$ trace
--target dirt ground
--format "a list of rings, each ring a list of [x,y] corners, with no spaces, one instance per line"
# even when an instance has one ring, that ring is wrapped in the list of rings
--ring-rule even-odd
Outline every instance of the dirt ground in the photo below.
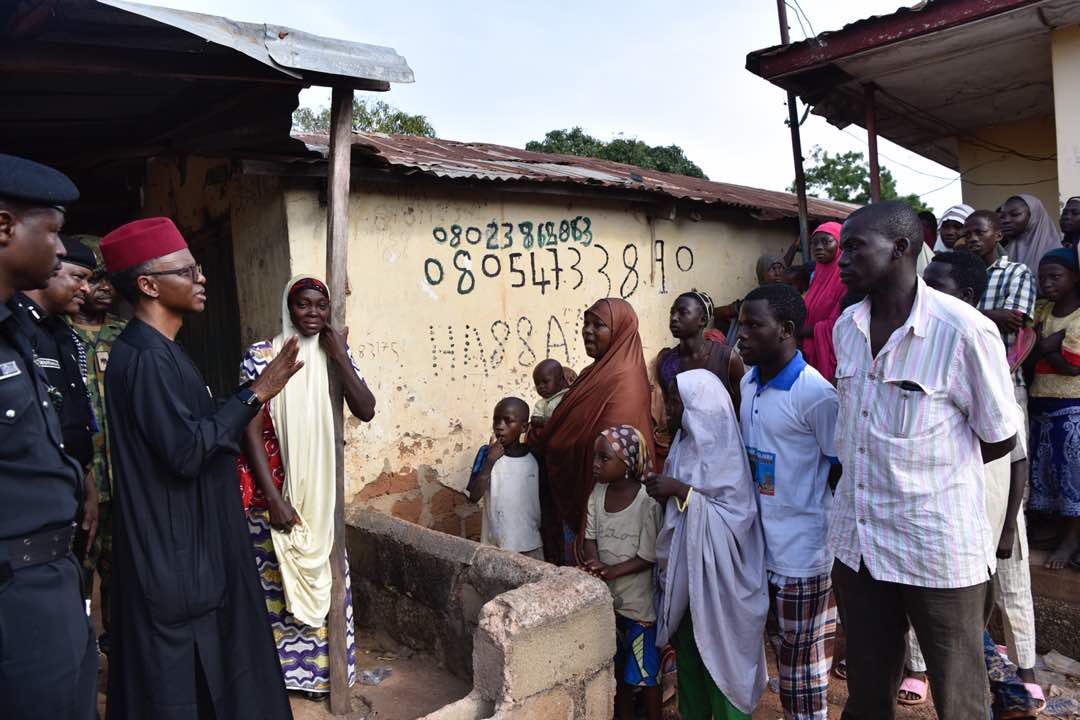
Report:
[[[357,672],[389,666],[391,673],[377,686],[364,685],[359,682],[352,688],[352,713],[344,717],[331,714],[327,701],[314,701],[294,693],[288,694],[295,720],[413,720],[466,696],[471,690],[471,683],[461,679],[444,670],[434,658],[414,652],[399,645],[383,634],[358,627]],[[99,656],[98,695],[97,700],[99,717],[105,718],[108,662],[106,656]],[[99,636],[102,630],[100,614],[96,609],[98,594],[95,582],[93,622]]]
[[[377,686],[365,685],[358,682],[352,690],[352,713],[345,717],[349,720],[413,720],[466,696],[472,688],[470,683],[443,670],[435,659],[400,646],[384,634],[358,628],[358,672],[384,667],[390,668],[390,674]],[[1080,682],[1075,678],[1054,673],[1045,668],[1040,655],[1037,672],[1048,698],[1064,695],[1080,699]],[[289,694],[295,720],[338,720],[339,716],[331,715],[326,701],[314,701],[295,694]],[[781,720],[783,716],[779,695],[767,689],[753,715],[753,720]],[[847,698],[847,684],[843,681],[831,676],[828,697],[830,719],[839,718]],[[897,707],[897,720],[937,720],[932,704],[929,699],[924,705],[913,707]],[[101,656],[99,675],[98,706],[100,717],[105,718],[107,659]],[[769,647],[768,652],[770,677],[776,678],[775,658]],[[95,602],[94,623],[100,635],[101,625]]]
[[[424,654],[417,654],[399,645],[381,633],[373,633],[360,628],[358,640],[358,672],[387,667],[392,671],[377,687],[358,683],[352,689],[353,713],[346,717],[350,720],[413,720],[466,696],[471,691],[471,683],[453,675],[441,668],[437,660]],[[339,716],[331,715],[327,702],[314,702],[290,693],[294,720],[340,720]]]
[[[752,716],[753,720],[783,720],[783,713],[779,696],[770,690],[766,691]],[[834,718],[839,719],[847,698],[847,684],[843,681],[831,676],[828,697],[829,708],[828,715],[830,720]],[[931,703],[928,699],[923,705],[912,707],[898,706],[896,716],[897,720],[936,720],[937,716]],[[776,677],[776,668],[775,663],[770,657],[770,677]]]

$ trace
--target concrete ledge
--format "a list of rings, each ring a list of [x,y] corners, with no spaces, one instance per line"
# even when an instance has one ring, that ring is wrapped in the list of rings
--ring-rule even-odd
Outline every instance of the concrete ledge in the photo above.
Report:
[[[560,687],[555,687],[526,699],[521,702],[502,706],[491,720],[576,720],[575,704],[570,694],[564,689]]]
[[[485,699],[478,692],[474,691],[467,696],[458,701],[420,718],[417,720],[480,720],[491,717],[493,713],[493,706],[491,702]]]
[[[361,624],[377,626],[408,647],[433,653],[447,670],[473,681],[472,694],[427,716],[427,720],[480,720],[487,717],[537,719],[600,720],[611,716],[614,681],[611,669],[615,643],[614,613],[606,584],[576,569],[558,568],[519,554],[486,547],[370,510],[354,507],[347,510],[347,539],[356,617]]]
[[[474,638],[474,686],[487,697],[515,702],[556,685],[573,681],[610,663],[615,650],[615,630],[611,596],[604,583],[576,569],[559,568],[539,581],[499,595],[482,608],[477,632]]]
[[[1044,564],[1049,555],[1048,551],[1031,549],[1029,556],[1031,586],[1035,609],[1037,652],[1045,653],[1055,649],[1070,657],[1080,658],[1080,572],[1070,569],[1056,571],[1045,568]]]

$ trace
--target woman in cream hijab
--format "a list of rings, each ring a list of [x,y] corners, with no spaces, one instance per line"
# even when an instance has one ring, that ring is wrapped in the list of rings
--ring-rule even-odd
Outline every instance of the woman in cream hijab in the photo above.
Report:
[[[352,360],[346,343],[348,330],[341,332],[331,327],[329,291],[323,282],[311,276],[296,276],[287,284],[282,301],[282,332],[272,340],[254,343],[244,355],[241,372],[243,382],[255,380],[289,337],[298,336],[301,368],[285,390],[268,403],[244,433],[244,454],[238,462],[242,494],[267,609],[287,689],[313,694],[330,692],[327,619],[331,596],[330,556],[333,540],[336,464],[332,407],[329,394],[329,374],[339,375],[350,412],[364,422],[373,419],[375,400]],[[354,637],[349,573],[344,573],[350,686],[355,682]]]

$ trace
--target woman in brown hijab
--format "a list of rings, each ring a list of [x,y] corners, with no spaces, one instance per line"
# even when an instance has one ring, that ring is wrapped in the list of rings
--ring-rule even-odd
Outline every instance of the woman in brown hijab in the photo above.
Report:
[[[638,318],[630,304],[618,298],[601,299],[585,312],[582,333],[586,354],[595,361],[583,370],[536,439],[543,454],[557,512],[566,532],[567,545],[566,562],[576,564],[580,556],[581,536],[586,501],[594,485],[592,474],[593,447],[599,434],[608,427],[626,424],[639,429],[649,442],[649,457],[653,457],[650,408],[650,390],[638,327]]]

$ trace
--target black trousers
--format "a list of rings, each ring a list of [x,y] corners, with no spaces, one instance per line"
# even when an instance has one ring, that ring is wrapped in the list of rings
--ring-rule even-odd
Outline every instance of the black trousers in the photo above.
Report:
[[[990,705],[989,686],[983,651],[983,633],[993,606],[992,583],[988,581],[971,587],[952,589],[925,588],[875,580],[863,564],[857,573],[837,560],[831,572],[841,620],[847,634],[847,664],[849,697],[842,716],[842,720],[892,720],[895,716],[897,694],[902,678],[906,652],[905,635],[911,622],[926,660],[928,678],[939,720],[986,720]]]
[[[0,589],[0,712],[6,720],[34,720],[40,718],[60,720],[91,720],[96,717],[96,700],[98,657],[93,629],[86,614],[81,587],[81,567],[73,555],[50,563],[19,569]]]

